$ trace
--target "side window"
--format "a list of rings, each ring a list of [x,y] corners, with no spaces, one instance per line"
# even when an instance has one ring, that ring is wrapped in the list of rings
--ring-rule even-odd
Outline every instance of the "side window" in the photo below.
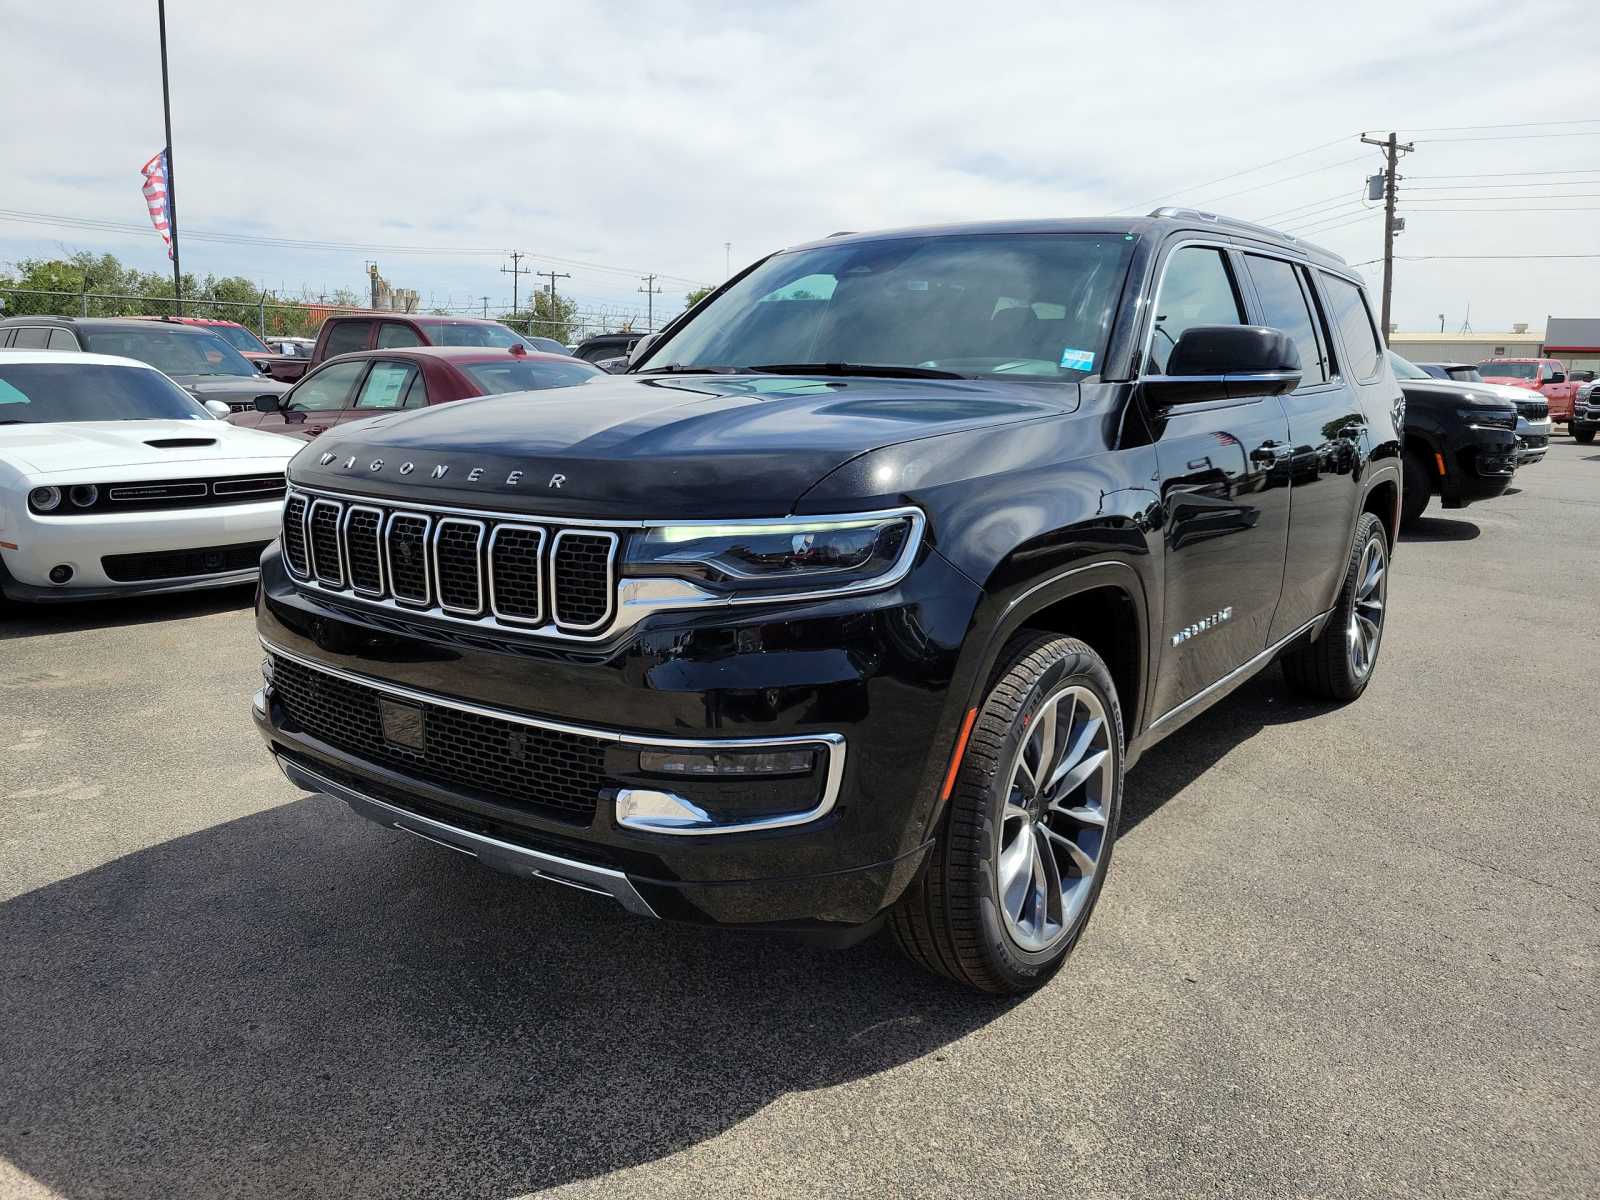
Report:
[[[1255,255],[1245,255],[1246,264],[1262,306],[1265,323],[1293,337],[1300,357],[1302,373],[1300,389],[1325,383],[1328,377],[1314,322],[1294,266],[1284,260]]]
[[[309,376],[294,388],[288,407],[289,411],[321,411],[340,410],[348,406],[353,385],[368,365],[366,361],[351,361],[327,366]]]
[[[372,323],[368,321],[340,321],[335,324],[328,337],[324,357],[331,357],[353,351],[366,349]]]
[[[397,348],[424,345],[424,341],[412,327],[402,323],[386,321],[380,325],[376,348]]]
[[[43,349],[47,348],[51,330],[43,327],[24,327],[18,329],[11,348],[20,349]]]
[[[48,349],[60,351],[78,351],[80,347],[76,336],[70,331],[62,329],[55,329],[50,332],[48,344]]]
[[[1321,279],[1330,310],[1330,317],[1339,331],[1340,339],[1348,359],[1347,366],[1355,379],[1368,380],[1377,374],[1382,350],[1378,340],[1376,329],[1360,288],[1345,280],[1323,272]]]
[[[428,403],[428,399],[426,387],[422,372],[418,370],[414,375],[404,397],[402,407],[408,409],[426,407]]]
[[[363,410],[385,410],[399,408],[416,370],[410,363],[385,361],[374,363],[356,399],[355,408]]]
[[[1211,247],[1187,246],[1174,251],[1165,266],[1156,303],[1153,330],[1148,357],[1144,370],[1146,374],[1164,374],[1168,357],[1185,330],[1196,326],[1243,324],[1243,312],[1229,266],[1223,251]]]

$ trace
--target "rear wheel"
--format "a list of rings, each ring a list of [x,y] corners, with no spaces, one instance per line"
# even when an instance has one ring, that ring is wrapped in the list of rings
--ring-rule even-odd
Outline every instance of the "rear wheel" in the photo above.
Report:
[[[923,966],[975,989],[1001,994],[1027,992],[1048,980],[1067,957],[1090,918],[1109,866],[1122,795],[1124,736],[1114,683],[1102,659],[1082,641],[1048,634],[1024,634],[1007,646],[1003,669],[976,717],[942,826],[924,871],[891,913],[890,928],[901,949]]]
[[[1416,450],[1408,450],[1403,457],[1403,486],[1401,520],[1401,525],[1409,525],[1417,520],[1428,505],[1432,484],[1431,476],[1422,454]]]
[[[1322,699],[1348,701],[1357,698],[1369,683],[1380,649],[1386,614],[1388,543],[1382,523],[1371,513],[1361,514],[1345,579],[1338,601],[1319,638],[1286,654],[1282,661],[1286,678],[1297,690]]]
[[[1572,429],[1572,435],[1576,442],[1583,444],[1588,444],[1593,442],[1597,431],[1593,428],[1584,428],[1582,429]]]

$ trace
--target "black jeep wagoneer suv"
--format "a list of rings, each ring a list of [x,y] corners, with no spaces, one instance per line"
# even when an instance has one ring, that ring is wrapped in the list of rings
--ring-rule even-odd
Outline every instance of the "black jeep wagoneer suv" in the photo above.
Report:
[[[257,618],[267,657],[254,717],[285,775],[376,820],[513,872],[604,894],[641,915],[794,931],[846,941],[887,923],[903,949],[925,965],[977,989],[1021,992],[1049,978],[1084,929],[1110,866],[1126,769],[1140,753],[1276,659],[1296,688],[1343,701],[1361,694],[1377,661],[1401,487],[1401,400],[1358,276],[1339,258],[1288,236],[1202,212],[1162,209],[1147,218],[1010,222],[837,236],[765,257],[673,323],[619,375],[560,392],[486,398],[372,420],[313,443],[291,463],[283,535],[264,555]]]

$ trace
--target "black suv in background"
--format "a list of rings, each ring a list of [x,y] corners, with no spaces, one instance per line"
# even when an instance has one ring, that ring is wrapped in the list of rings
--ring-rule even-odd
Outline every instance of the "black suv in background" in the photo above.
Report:
[[[611,360],[621,359],[625,362],[628,355],[645,334],[624,331],[594,335],[580,342],[573,352],[575,356],[598,365]]]
[[[290,385],[267,378],[223,338],[203,327],[138,318],[78,318],[59,316],[25,316],[0,320],[0,348],[80,351],[131,358],[159,369],[200,401],[226,404],[231,413],[250,411],[258,395],[280,396]],[[219,407],[213,415],[226,416]]]
[[[374,419],[328,435],[293,459],[282,537],[264,556],[256,616],[266,655],[254,719],[284,774],[382,824],[470,854],[499,869],[607,895],[642,915],[793,931],[847,942],[887,923],[907,954],[971,988],[1010,993],[1038,986],[1063,960],[1089,919],[1111,862],[1127,765],[1274,660],[1303,692],[1347,702],[1368,686],[1382,642],[1388,565],[1401,505],[1401,399],[1358,275],[1332,254],[1273,231],[1195,211],[1164,209],[1146,218],[990,223],[833,237],[763,258],[664,331],[625,374],[542,397],[536,423],[515,397]]]
[[[1438,379],[1389,350],[1389,364],[1404,393],[1405,403],[1404,495],[1402,525],[1418,519],[1434,494],[1446,509],[1460,509],[1472,503],[1501,495],[1510,484],[1518,464],[1518,411],[1514,402],[1499,397],[1487,386]]]

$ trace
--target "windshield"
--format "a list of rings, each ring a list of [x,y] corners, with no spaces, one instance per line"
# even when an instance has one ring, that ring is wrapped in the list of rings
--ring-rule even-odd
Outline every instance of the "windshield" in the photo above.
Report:
[[[1397,378],[1406,379],[1419,379],[1426,380],[1432,378],[1429,374],[1394,352],[1390,350],[1387,355],[1394,374]]]
[[[1538,372],[1539,364],[1535,362],[1490,361],[1477,363],[1478,370],[1482,378],[1497,377],[1536,380]]]
[[[582,383],[592,378],[605,376],[605,371],[576,359],[562,362],[540,362],[514,361],[465,365],[463,369],[483,391],[486,395],[564,387]]]
[[[205,327],[209,331],[224,339],[237,350],[251,352],[269,352],[267,347],[249,330],[239,325],[218,325]]]
[[[146,363],[169,375],[178,376],[217,375],[259,378],[261,373],[231,346],[213,333],[195,328],[153,325],[149,328],[115,328],[82,330],[86,348],[91,352],[129,357]]]
[[[84,363],[24,363],[0,365],[0,424],[159,419],[210,421],[214,419],[200,404],[160,372],[134,367]]]
[[[644,373],[674,368],[760,369],[764,366],[867,365],[946,372],[962,376],[997,376],[1076,381],[1097,373],[1134,241],[1129,236],[1089,234],[977,235],[895,238],[775,254],[705,307],[678,333],[639,364]]]
[[[427,335],[432,345],[443,346],[501,347],[508,348],[513,345],[526,344],[522,337],[503,325],[490,323],[446,322],[419,321],[418,325]]]

